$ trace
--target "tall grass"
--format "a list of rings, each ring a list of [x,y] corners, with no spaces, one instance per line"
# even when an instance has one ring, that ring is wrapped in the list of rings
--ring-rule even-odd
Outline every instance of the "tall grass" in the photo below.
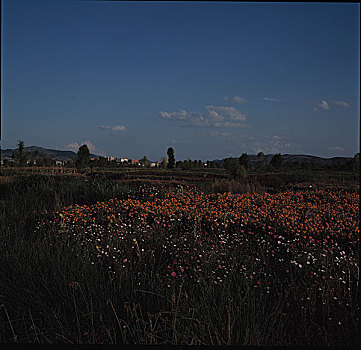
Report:
[[[2,241],[0,255],[3,270],[0,279],[0,342],[41,343],[87,343],[224,345],[228,344],[253,345],[360,345],[357,330],[357,295],[353,286],[348,296],[332,291],[326,282],[322,294],[307,289],[303,282],[309,282],[296,273],[283,284],[284,278],[274,261],[268,261],[265,265],[265,274],[272,288],[267,288],[267,283],[258,284],[236,271],[230,271],[227,279],[223,283],[211,284],[201,272],[193,280],[169,278],[165,281],[161,276],[169,257],[160,248],[169,236],[176,236],[179,229],[158,231],[154,237],[154,251],[140,252],[135,248],[128,252],[138,258],[125,268],[120,264],[111,270],[108,263],[94,262],[94,257],[90,251],[81,247],[78,231],[64,227],[64,240],[59,240],[59,229],[51,224],[38,228],[37,223],[53,211],[74,204],[90,204],[116,197],[120,198],[139,197],[138,189],[129,185],[122,187],[103,178],[81,179],[62,177],[33,176],[25,178],[20,177],[13,182],[0,185],[0,225]],[[264,246],[252,244],[249,240],[240,251],[239,260],[245,254],[267,257]],[[344,300],[339,305],[333,295]],[[350,284],[355,277],[352,272],[348,280]],[[135,238],[142,232],[134,232]],[[114,244],[110,236],[108,244]],[[296,270],[289,265],[291,272]],[[343,324],[337,324],[342,319]]]

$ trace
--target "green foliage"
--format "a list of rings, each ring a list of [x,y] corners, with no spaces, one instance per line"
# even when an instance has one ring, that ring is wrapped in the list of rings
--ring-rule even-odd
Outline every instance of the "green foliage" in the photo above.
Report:
[[[282,157],[280,153],[276,153],[278,154],[275,154],[272,158],[270,163],[272,167],[276,169],[280,169],[282,166],[283,162]]]
[[[352,167],[353,171],[359,174],[360,174],[360,153],[356,153],[354,157],[352,163]]]
[[[81,146],[80,145],[78,152],[77,151],[76,165],[79,171],[83,171],[89,164],[90,158],[90,153],[87,145],[85,144]]]
[[[235,158],[226,158],[224,163],[224,167],[228,170],[233,177],[233,178],[238,179],[243,179],[246,177],[247,173],[246,168],[242,165],[240,164],[239,159]],[[247,155],[246,158],[244,156],[243,160],[247,159],[248,157]]]
[[[172,147],[170,147],[170,149],[169,147],[167,151],[168,159],[168,165],[167,165],[169,169],[173,169],[175,166],[175,160],[174,151]]]
[[[19,139],[18,145],[18,149],[13,152],[12,156],[19,166],[25,166],[27,162],[28,154],[25,150],[24,142],[20,140]]]
[[[245,168],[246,169],[248,169],[250,165],[249,158],[247,154],[248,153],[243,153],[239,159],[239,164]]]
[[[167,166],[167,161],[166,157],[163,157],[161,163],[161,168],[165,169]]]
[[[147,157],[147,156],[144,155],[140,161],[140,164],[146,167],[149,166],[149,161]]]

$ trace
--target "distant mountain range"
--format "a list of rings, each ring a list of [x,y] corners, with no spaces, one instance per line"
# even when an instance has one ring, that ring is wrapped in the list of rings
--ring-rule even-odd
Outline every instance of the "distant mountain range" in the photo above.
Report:
[[[300,155],[282,154],[282,158],[285,163],[294,162],[309,162],[316,165],[322,165],[339,163],[343,164],[353,159],[354,158],[348,157],[342,157],[324,158],[315,156],[307,155]],[[25,147],[25,151],[31,153],[37,150],[39,153],[39,155],[43,154],[57,160],[62,161],[67,161],[71,159],[76,157],[76,153],[72,151],[67,151],[50,149],[44,148],[37,146],[31,146],[29,147]],[[10,159],[14,149],[5,149],[1,151],[1,159]],[[274,154],[268,154],[264,156],[264,162],[269,164]],[[250,153],[249,158],[250,162],[254,164],[258,161],[257,155],[251,155]],[[216,159],[215,162],[219,163],[223,163],[225,159]],[[99,156],[94,154],[90,154],[90,158],[98,158]]]
[[[301,163],[306,162],[310,162],[311,164],[320,165],[320,166],[328,164],[342,163],[343,164],[353,159],[354,158],[348,157],[339,157],[325,158],[316,156],[306,155],[300,155],[282,154],[282,160],[286,163],[297,162]],[[259,161],[257,155],[252,155],[248,155],[250,163],[255,164]],[[265,163],[269,164],[274,154],[268,154],[263,157]],[[220,160],[215,160],[215,162],[222,163],[224,162],[224,159]]]
[[[71,159],[76,157],[76,153],[72,151],[64,151],[60,150],[48,149],[37,146],[31,146],[29,147],[25,147],[25,152],[27,152],[31,153],[37,150],[39,152],[39,156],[42,154],[53,159],[56,159],[60,161],[67,161]],[[11,159],[11,156],[14,150],[15,149],[3,149],[5,150],[1,150],[1,159]],[[94,154],[90,154],[91,159],[92,158],[96,158],[100,156]]]

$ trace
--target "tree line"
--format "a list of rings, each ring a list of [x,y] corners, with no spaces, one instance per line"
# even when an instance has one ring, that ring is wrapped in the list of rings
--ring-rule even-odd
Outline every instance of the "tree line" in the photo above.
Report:
[[[189,170],[193,169],[210,168],[226,168],[235,178],[242,178],[250,171],[268,171],[286,169],[300,169],[313,170],[317,169],[353,171],[360,172],[360,162],[359,164],[360,153],[355,154],[354,159],[344,162],[337,162],[331,163],[321,166],[314,164],[308,161],[304,162],[294,161],[296,162],[284,162],[282,155],[279,153],[273,155],[269,164],[265,160],[265,156],[263,152],[258,152],[256,163],[252,163],[247,153],[242,153],[240,157],[230,157],[226,158],[222,161],[211,161],[207,160],[205,163],[200,160],[192,160],[188,158],[182,161],[176,161],[175,156],[174,149],[170,146],[167,150],[168,161],[164,156],[160,162],[155,162],[155,167],[160,168]],[[83,171],[87,168],[95,168],[118,167],[123,165],[114,160],[109,160],[104,157],[100,157],[94,160],[90,160],[90,154],[87,144],[80,146],[75,158],[67,161],[64,165],[68,167],[76,167],[79,171]],[[17,149],[13,151],[12,157],[15,166],[56,166],[56,161],[50,157],[36,150],[26,153],[23,141],[19,141]],[[139,161],[140,165],[146,167],[151,165],[146,155]],[[3,165],[12,165],[5,160]],[[123,166],[129,166],[128,163]]]

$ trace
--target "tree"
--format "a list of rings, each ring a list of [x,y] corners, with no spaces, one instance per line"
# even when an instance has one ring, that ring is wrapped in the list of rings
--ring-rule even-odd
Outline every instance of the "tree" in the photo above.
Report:
[[[25,151],[24,142],[21,140],[19,140],[18,143],[18,149],[13,152],[12,157],[17,161],[19,166],[24,166],[26,163],[27,158],[28,154]]]
[[[173,169],[175,165],[175,162],[174,151],[172,147],[169,147],[167,151],[168,159],[168,167],[169,169]]]
[[[90,153],[87,145],[85,144],[80,147],[77,153],[76,165],[79,171],[83,171],[85,167],[87,167],[89,163],[90,159]]]
[[[246,177],[247,173],[247,172],[244,166],[239,164],[239,159],[235,158],[226,158],[224,161],[224,167],[231,173],[234,178],[243,179]]]
[[[226,158],[224,161],[224,166],[227,170],[231,171],[236,167],[240,164],[239,163],[237,159],[235,158]]]
[[[167,161],[166,157],[163,157],[161,162],[161,166],[162,168],[166,168],[167,166]]]
[[[282,157],[280,153],[278,153],[274,155],[271,160],[270,164],[271,164],[273,168],[277,169],[281,168],[283,161]]]
[[[258,168],[262,169],[264,166],[264,154],[263,152],[259,152],[257,155],[257,162]]]
[[[147,157],[147,156],[144,155],[142,159],[140,160],[140,164],[146,167],[149,165],[149,161]]]
[[[245,166],[243,167],[247,169],[249,168],[249,158],[247,154],[248,153],[243,153],[239,158],[239,162],[241,166]]]
[[[352,167],[355,172],[359,173],[360,171],[360,153],[356,153],[352,161]]]

